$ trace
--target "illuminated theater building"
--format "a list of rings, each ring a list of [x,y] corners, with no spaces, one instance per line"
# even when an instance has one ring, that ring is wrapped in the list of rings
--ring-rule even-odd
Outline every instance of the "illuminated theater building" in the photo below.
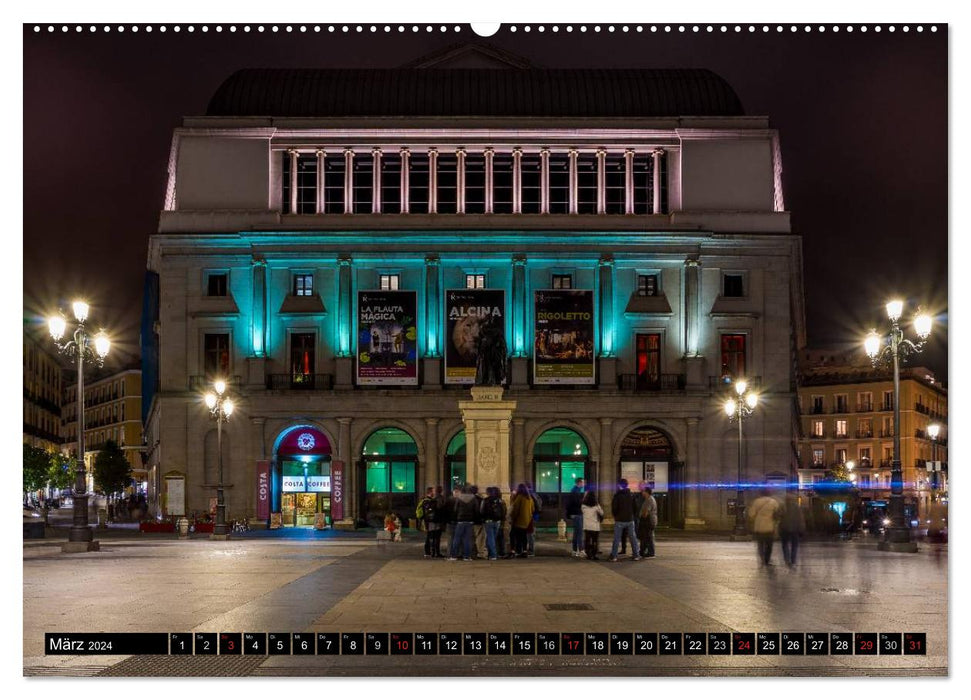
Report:
[[[222,433],[227,514],[285,527],[375,522],[391,509],[409,518],[425,485],[464,483],[466,442],[458,402],[469,398],[477,339],[490,332],[503,336],[510,357],[505,398],[518,402],[510,426],[511,485],[531,480],[542,498],[546,523],[560,519],[562,498],[580,475],[595,485],[607,510],[617,478],[654,482],[664,526],[731,528],[737,475],[737,430],[721,409],[727,380],[743,376],[762,393],[759,407],[745,423],[745,483],[794,481],[798,422],[793,358],[804,344],[800,238],[792,233],[782,197],[779,137],[765,116],[748,116],[726,81],[706,70],[543,70],[486,49],[465,48],[394,70],[240,70],[218,87],[204,116],[186,118],[173,136],[164,207],[149,249],[146,306],[146,450],[155,502],[161,514],[208,511],[218,482],[216,427],[200,398],[214,377],[226,378],[237,407]]]

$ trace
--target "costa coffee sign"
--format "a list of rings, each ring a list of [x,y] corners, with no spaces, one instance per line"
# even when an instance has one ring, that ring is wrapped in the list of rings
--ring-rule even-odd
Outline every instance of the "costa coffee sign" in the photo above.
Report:
[[[257,518],[264,519],[269,518],[270,510],[270,461],[257,461]]]
[[[334,521],[344,519],[344,491],[343,487],[344,473],[344,463],[341,461],[334,461],[331,465],[331,516]]]

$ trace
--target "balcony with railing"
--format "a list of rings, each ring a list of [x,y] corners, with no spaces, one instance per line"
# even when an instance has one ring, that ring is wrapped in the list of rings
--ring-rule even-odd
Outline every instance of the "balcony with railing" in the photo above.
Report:
[[[879,432],[879,436],[882,438],[889,438],[894,436],[894,433],[892,429],[881,429]]]
[[[662,374],[655,378],[650,378],[634,374],[619,374],[618,379],[618,386],[620,390],[637,392],[678,391],[686,390],[686,376],[682,374]]]
[[[855,433],[856,439],[862,439],[873,438],[874,434],[872,429],[858,429]]]
[[[858,413],[873,412],[873,404],[871,403],[856,404],[856,412]]]
[[[329,374],[269,374],[266,379],[266,389],[271,390],[283,390],[314,391],[329,390],[333,388],[333,376]]]

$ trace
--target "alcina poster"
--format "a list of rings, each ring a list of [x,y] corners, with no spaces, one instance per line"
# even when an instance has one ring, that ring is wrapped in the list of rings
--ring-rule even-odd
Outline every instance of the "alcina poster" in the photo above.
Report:
[[[493,327],[501,336],[505,337],[505,290],[487,289],[463,289],[446,291],[445,317],[446,321],[445,356],[445,382],[453,384],[473,384],[475,380],[478,356],[477,351],[479,339],[484,331]]]
[[[415,291],[401,291],[380,290],[358,292],[358,330],[357,375],[358,383],[362,385],[417,385],[417,333],[416,316],[417,300]]]

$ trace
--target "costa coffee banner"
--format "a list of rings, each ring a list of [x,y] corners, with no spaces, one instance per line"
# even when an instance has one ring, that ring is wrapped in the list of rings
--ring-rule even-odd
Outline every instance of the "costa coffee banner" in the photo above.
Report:
[[[270,481],[270,461],[257,461],[257,519],[268,519],[270,516],[270,496],[271,492]]]
[[[333,461],[331,465],[331,515],[332,521],[342,520],[344,517],[344,489],[343,485],[344,477],[344,463],[341,461]]]
[[[593,290],[543,290],[535,292],[534,384],[591,384],[595,383]]]
[[[330,476],[309,475],[311,476],[282,476],[281,491],[284,492],[309,493],[316,492],[325,492],[330,491],[331,481]]]
[[[446,327],[445,350],[445,382],[453,384],[474,384],[477,367],[477,351],[480,337],[485,330],[494,327],[502,337],[505,332],[504,290],[482,289],[446,290],[445,300]]]
[[[415,291],[378,290],[358,292],[358,324],[357,377],[359,385],[418,385],[417,363],[417,325],[416,320],[417,296]]]

